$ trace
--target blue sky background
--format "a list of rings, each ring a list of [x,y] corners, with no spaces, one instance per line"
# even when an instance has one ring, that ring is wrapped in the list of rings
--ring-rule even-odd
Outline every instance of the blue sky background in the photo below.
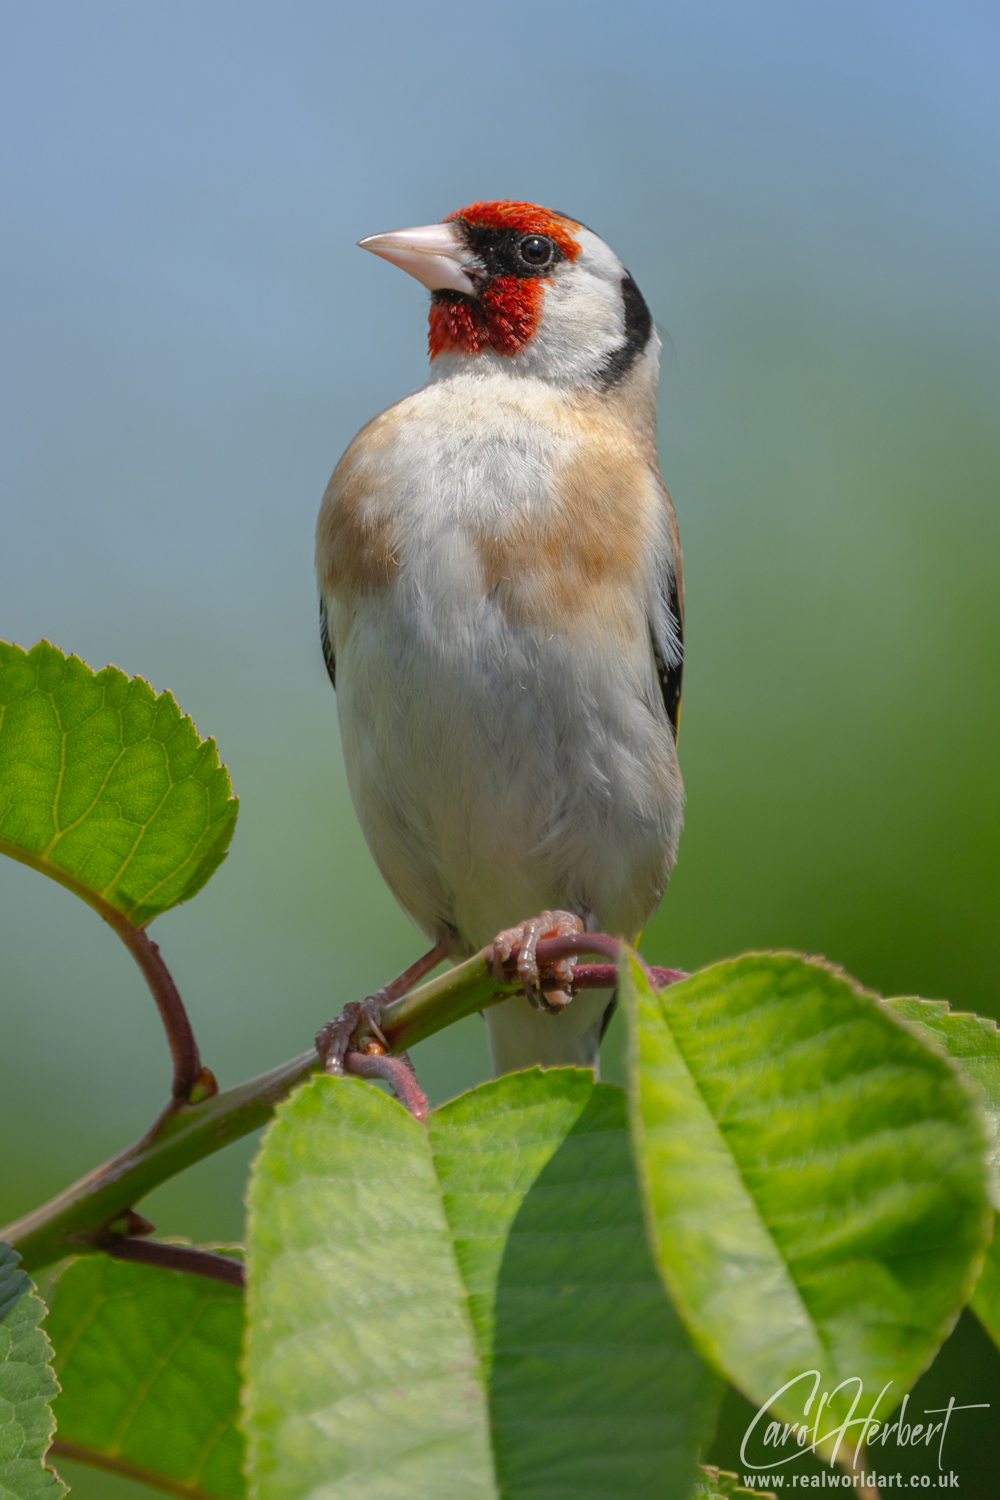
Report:
[[[748,947],[791,946],[828,954],[878,990],[942,995],[999,1014],[997,713],[1000,246],[998,10],[976,3],[539,3],[532,7],[206,3],[0,6],[0,298],[3,303],[0,636],[27,645],[44,635],[98,667],[110,662],[172,690],[203,733],[215,734],[244,803],[231,857],[204,893],[155,927],[224,1087],[304,1048],[320,1021],[409,961],[420,944],[374,872],[350,810],[316,633],[310,547],[318,499],[340,452],[361,422],[424,379],[426,296],[414,282],[354,248],[362,234],[437,219],[473,198],[522,197],[570,211],[608,238],[644,289],[665,338],[660,454],[684,539],[690,649],[680,748],[690,804],[678,871],[645,941],[651,959],[691,967]],[[167,1065],[151,1004],[113,935],[63,891],[16,865],[0,870],[0,966],[7,1044],[0,1059],[0,1118],[7,1150],[0,1219],[28,1207],[140,1131],[167,1087]],[[237,1237],[246,1148],[208,1162],[147,1205],[161,1232]],[[483,1076],[488,1063],[476,1018],[420,1049],[421,1073],[438,1099]]]

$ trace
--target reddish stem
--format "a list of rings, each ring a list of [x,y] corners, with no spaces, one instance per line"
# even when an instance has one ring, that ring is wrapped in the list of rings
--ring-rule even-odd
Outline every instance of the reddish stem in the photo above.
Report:
[[[218,1092],[218,1085],[211,1071],[203,1066],[191,1024],[176,986],[156,944],[143,929],[135,926],[125,918],[111,924],[118,933],[140,967],[154,998],[165,1030],[173,1062],[172,1098],[177,1103],[188,1102],[197,1085],[201,1099],[210,1097]]]
[[[344,1057],[344,1071],[366,1078],[378,1078],[390,1084],[400,1101],[417,1120],[424,1121],[428,1111],[428,1101],[420,1088],[408,1059],[402,1056],[379,1053],[366,1053],[350,1051]]]
[[[573,967],[573,990],[613,988],[617,982],[617,966],[612,964],[579,964]],[[656,988],[661,989],[690,976],[684,971],[655,967],[651,967],[647,970]]]
[[[609,935],[598,933],[580,933],[540,940],[537,946],[536,957],[539,968],[548,967],[560,959],[580,955],[600,954],[612,961],[604,964],[577,964],[573,970],[573,989],[613,988],[617,981],[617,963],[621,948],[620,940]],[[644,966],[658,989],[688,977],[685,971]],[[507,964],[513,968],[516,964],[517,954],[516,949]]]
[[[536,957],[539,966],[547,966],[563,958],[585,954],[594,954],[603,956],[616,963],[620,955],[621,943],[618,939],[602,933],[578,933],[559,937],[541,939],[537,944]],[[514,953],[511,959],[517,959]]]
[[[224,1282],[242,1289],[246,1283],[244,1264],[237,1259],[188,1246],[170,1244],[133,1236],[123,1236],[106,1241],[100,1248],[113,1258],[131,1262],[151,1265],[194,1274]]]

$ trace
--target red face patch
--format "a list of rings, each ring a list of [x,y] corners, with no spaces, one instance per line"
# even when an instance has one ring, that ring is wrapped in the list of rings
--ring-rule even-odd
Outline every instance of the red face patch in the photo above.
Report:
[[[461,220],[469,229],[474,245],[481,240],[490,274],[476,298],[448,292],[436,292],[430,313],[429,348],[431,359],[442,352],[478,353],[487,349],[506,356],[519,352],[537,330],[543,304],[545,272],[505,274],[505,258],[524,236],[543,236],[554,243],[558,259],[574,260],[581,249],[573,234],[576,223],[537,205],[506,200],[475,203],[447,217],[451,220]]]
[[[445,221],[460,219],[471,225],[498,230],[511,229],[521,234],[538,234],[550,237],[568,259],[574,260],[581,247],[571,231],[579,227],[575,222],[542,207],[528,203],[508,200],[474,203],[449,215]]]

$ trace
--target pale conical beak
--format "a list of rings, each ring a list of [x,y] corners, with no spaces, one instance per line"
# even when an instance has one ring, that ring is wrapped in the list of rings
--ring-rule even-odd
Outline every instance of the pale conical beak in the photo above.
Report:
[[[450,289],[471,296],[476,295],[476,285],[466,273],[465,267],[473,265],[474,257],[452,224],[441,223],[416,228],[373,235],[359,241],[359,246],[387,260],[406,271],[431,290]]]

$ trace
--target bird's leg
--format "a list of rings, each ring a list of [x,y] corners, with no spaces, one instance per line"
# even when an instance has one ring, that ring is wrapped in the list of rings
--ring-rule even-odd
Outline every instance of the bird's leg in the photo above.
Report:
[[[447,938],[443,938],[405,970],[392,980],[377,993],[385,998],[385,1005],[404,996],[440,963],[448,957],[449,949],[449,942]]]
[[[571,912],[547,911],[512,928],[501,931],[493,940],[493,970],[495,979],[505,978],[504,968],[517,949],[516,968],[526,996],[534,1006],[553,1014],[560,1012],[571,1001],[572,958],[558,959],[550,971],[557,987],[542,990],[536,955],[537,944],[543,938],[561,937],[584,932],[584,924],[580,917]]]
[[[348,1063],[349,1056],[381,1057],[388,1052],[389,1044],[380,1027],[381,1016],[386,1006],[404,995],[448,955],[448,940],[442,940],[413,964],[379,990],[362,1000],[348,1003],[340,1015],[322,1027],[316,1037],[316,1047],[325,1071],[336,1076],[343,1076],[346,1071],[362,1071],[361,1067],[355,1070]],[[379,1076],[387,1077],[404,1103],[408,1103],[391,1075],[397,1066],[412,1069],[408,1060],[385,1057],[384,1063],[379,1064]],[[352,1040],[358,1032],[371,1033],[360,1037],[358,1046],[351,1046]],[[369,1063],[365,1068],[364,1076],[372,1076]]]

